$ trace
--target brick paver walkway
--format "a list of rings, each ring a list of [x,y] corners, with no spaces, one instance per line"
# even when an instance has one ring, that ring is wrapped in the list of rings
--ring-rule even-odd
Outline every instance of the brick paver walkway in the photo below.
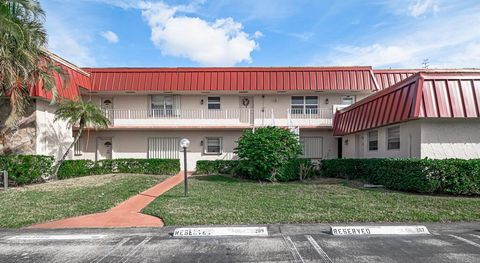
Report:
[[[132,197],[121,203],[117,206],[105,212],[75,217],[29,226],[29,228],[90,228],[123,227],[163,227],[164,223],[160,218],[140,213],[142,209],[159,196],[169,190],[183,181],[184,174],[182,170],[179,174],[175,175],[137,195]]]

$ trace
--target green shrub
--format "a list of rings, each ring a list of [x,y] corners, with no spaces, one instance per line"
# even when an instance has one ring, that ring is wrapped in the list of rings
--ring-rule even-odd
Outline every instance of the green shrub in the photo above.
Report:
[[[318,174],[318,170],[312,163],[310,159],[303,159],[300,158],[296,159],[292,159],[284,166],[282,171],[277,175],[277,180],[283,182],[298,180],[302,180],[313,177],[313,176]]]
[[[96,163],[94,161],[90,160],[65,160],[59,169],[58,175],[58,179],[65,179],[69,178],[86,176],[95,174]]]
[[[333,160],[322,160],[321,171],[323,176],[334,177],[348,179],[360,179],[373,184],[381,184],[390,189],[406,191],[411,191],[423,193],[443,193],[465,195],[480,195],[480,160],[447,159],[443,160],[419,159],[333,159]]]
[[[156,174],[173,175],[177,174],[180,170],[180,159],[113,159],[111,160],[102,160],[97,162],[97,171],[101,173],[129,173],[152,174]]]
[[[15,185],[21,185],[33,183],[41,181],[42,176],[49,175],[52,171],[52,167],[54,158],[50,156],[34,155],[9,155],[5,156],[0,156],[0,170],[7,170],[10,184]]]
[[[59,171],[59,179],[62,179],[97,174],[122,173],[156,174],[172,175],[177,174],[180,170],[180,163],[178,159],[113,159],[111,160],[101,160],[96,162],[89,160],[68,160],[63,163]]]
[[[216,174],[234,174],[239,162],[238,160],[200,160],[196,162],[196,169],[195,173],[198,174],[209,174],[207,175]]]
[[[250,179],[276,181],[283,179],[294,177],[294,175],[283,174],[293,171],[291,169],[287,169],[287,165],[301,154],[301,148],[297,136],[286,129],[275,127],[267,127],[263,128],[259,128],[254,131],[250,130],[245,130],[239,140],[235,152],[238,156],[240,161],[237,168],[238,173]]]

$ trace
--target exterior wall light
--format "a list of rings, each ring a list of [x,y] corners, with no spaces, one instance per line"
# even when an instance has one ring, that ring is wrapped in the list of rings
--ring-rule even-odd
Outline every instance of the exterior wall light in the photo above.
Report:
[[[327,97],[325,100],[325,104],[329,104],[329,99]]]

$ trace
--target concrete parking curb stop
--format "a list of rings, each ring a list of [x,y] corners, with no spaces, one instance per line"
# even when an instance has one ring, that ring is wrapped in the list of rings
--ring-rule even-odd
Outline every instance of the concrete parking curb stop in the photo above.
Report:
[[[410,226],[405,226],[331,226],[330,231],[331,235],[340,236],[365,235],[426,235],[431,234],[425,226],[416,225]]]

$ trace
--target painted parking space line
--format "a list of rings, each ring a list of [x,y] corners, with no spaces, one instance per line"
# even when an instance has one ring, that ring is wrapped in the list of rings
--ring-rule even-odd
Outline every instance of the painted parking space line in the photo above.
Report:
[[[291,236],[284,236],[283,234],[283,237],[291,253],[295,260],[295,262],[300,262],[304,263],[305,262],[298,250],[294,243],[290,237]]]
[[[49,240],[47,241],[56,240],[83,240],[102,239],[108,236],[107,235],[97,234],[87,235],[83,234],[79,234],[77,235],[22,235],[5,238],[7,240],[11,240],[32,241],[36,241]]]
[[[98,259],[93,260],[92,262],[97,263],[101,262],[103,260],[109,256],[114,252],[117,250],[128,241],[131,239],[129,238],[123,238],[120,242],[115,245],[109,252],[102,256]]]
[[[332,263],[332,261],[330,257],[327,254],[319,245],[313,238],[313,237],[309,235],[305,235],[305,236],[309,242],[314,248],[316,251],[322,258],[324,262]]]
[[[128,254],[124,256],[121,260],[123,259],[124,260],[120,262],[126,263],[140,248],[152,239],[152,237],[146,237],[143,241],[136,245]]]
[[[450,236],[456,239],[464,242],[474,246],[480,248],[480,244],[477,243],[472,241],[465,238],[450,234],[449,236]]]
[[[477,238],[480,239],[480,235],[473,234],[469,234],[469,235]]]

